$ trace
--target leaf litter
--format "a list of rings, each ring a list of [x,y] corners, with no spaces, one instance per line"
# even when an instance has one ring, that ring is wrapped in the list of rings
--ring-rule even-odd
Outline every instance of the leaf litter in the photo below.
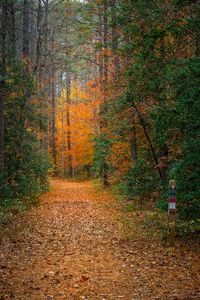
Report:
[[[199,255],[193,251],[183,252],[176,252],[172,255],[168,254],[165,246],[152,240],[141,238],[126,239],[123,235],[118,220],[122,213],[116,206],[115,198],[106,191],[97,190],[91,181],[79,182],[73,182],[59,179],[52,182],[52,190],[41,197],[39,206],[34,208],[24,216],[13,222],[12,234],[3,235],[0,247],[0,300],[10,299],[23,300],[46,300],[50,299],[61,300],[76,300],[80,299],[91,300],[115,300],[119,299],[130,300],[160,299],[181,300],[200,299],[200,288]]]

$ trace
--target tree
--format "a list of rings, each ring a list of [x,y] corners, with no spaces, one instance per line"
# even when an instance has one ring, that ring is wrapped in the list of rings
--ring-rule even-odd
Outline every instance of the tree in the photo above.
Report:
[[[4,112],[5,92],[5,86],[6,66],[6,45],[7,25],[6,21],[7,17],[7,1],[3,0],[1,9],[2,13],[1,20],[1,67],[0,86],[0,170],[2,171],[4,167]]]

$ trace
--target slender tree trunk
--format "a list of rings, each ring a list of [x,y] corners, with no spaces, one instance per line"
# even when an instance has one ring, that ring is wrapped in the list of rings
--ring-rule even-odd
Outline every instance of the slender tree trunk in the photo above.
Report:
[[[44,24],[45,22],[44,27],[45,33],[44,38],[45,36],[44,46],[45,54],[47,54],[47,47],[48,31],[49,15],[49,2],[50,1],[46,0],[45,5],[45,11]]]
[[[72,152],[71,133],[71,125],[70,110],[70,106],[71,102],[70,98],[71,88],[71,74],[70,70],[69,59],[67,59],[66,78],[66,112],[67,130],[67,141],[68,159],[68,173],[69,177],[73,177],[73,173],[72,158]]]
[[[131,151],[132,161],[135,163],[137,163],[138,154],[137,147],[137,135],[135,123],[134,121],[132,128],[130,141],[131,147]]]
[[[16,62],[16,27],[15,12],[15,8],[13,3],[10,8],[11,20],[11,39],[12,49],[13,61]]]
[[[108,7],[108,2],[109,1],[105,0],[103,6],[103,38],[104,54],[103,58],[104,58],[103,78],[103,92],[104,106],[104,110],[103,114],[106,114],[107,112],[107,108],[108,88],[108,57],[107,53],[108,47]],[[108,165],[106,161],[106,159],[103,164],[103,182],[105,186],[109,184],[108,179]],[[107,127],[106,121],[104,118],[103,122],[104,122],[103,126],[106,127]]]
[[[104,54],[104,77],[103,75],[104,83],[104,100],[105,102],[107,97],[108,83],[108,57],[107,53],[108,47],[108,15],[107,17],[108,11],[108,5],[107,0],[104,1],[103,12],[103,36]]]
[[[30,52],[30,48],[29,31],[29,0],[24,0],[23,3],[23,59],[26,60],[27,68],[25,69],[29,70],[29,68],[30,60],[29,62],[30,56],[29,58]]]
[[[196,14],[195,18],[196,20],[196,25],[197,23],[196,28],[197,26],[196,31],[196,39],[195,37],[196,43],[196,56],[199,57],[200,55],[200,26],[197,24],[199,24],[200,16],[200,4],[198,0],[195,8],[194,6],[194,14]]]
[[[116,0],[111,0],[111,13],[112,31],[112,52],[114,56],[114,65],[115,75],[115,79],[117,79],[119,72],[120,68],[120,64],[119,59],[117,55],[118,44],[119,36],[119,35],[116,28],[116,24],[115,24],[117,16],[116,13]]]
[[[29,23],[28,30],[29,48],[29,71],[30,69],[31,73],[34,73],[34,63],[36,59],[36,49],[37,31],[37,23],[35,19],[35,12],[36,8],[35,1],[31,1],[29,0],[28,7],[28,15]]]
[[[5,86],[6,66],[6,38],[7,28],[6,24],[7,12],[7,0],[2,0],[2,12],[1,31],[1,66],[0,85],[0,168],[3,172],[4,166],[4,112],[5,92]]]
[[[107,126],[105,118],[103,117],[105,114],[107,109],[106,106],[107,91],[108,81],[108,59],[106,51],[108,46],[107,37],[108,39],[108,20],[107,13],[108,5],[107,0],[105,0],[103,3],[98,5],[98,29],[99,41],[102,45],[101,54],[100,52],[99,59],[99,79],[100,88],[103,93],[104,111],[101,111],[100,130],[100,131]],[[102,174],[103,182],[105,186],[108,185],[108,166],[105,157],[102,167]]]
[[[158,166],[159,164],[155,149],[154,148],[153,144],[147,130],[146,126],[142,117],[137,107],[134,102],[134,107],[136,111],[141,125],[143,129],[144,133],[149,145],[155,162],[158,172],[161,182],[163,183],[163,178],[162,173],[159,167]]]
[[[103,44],[103,28],[102,11],[101,4],[99,4],[98,7],[98,35],[99,43],[102,44]],[[104,74],[103,73],[103,56],[101,55],[99,55],[99,72],[100,84],[100,88],[102,88],[102,83]]]
[[[62,120],[61,118],[62,134],[62,177],[64,177],[65,173],[65,162],[66,164],[65,159],[65,140],[64,125],[64,107],[63,98],[62,100],[62,118],[61,116]]]
[[[73,173],[72,156],[72,152],[71,133],[71,124],[70,107],[71,101],[70,97],[71,91],[71,75],[70,56],[69,37],[69,21],[70,9],[69,0],[67,0],[66,13],[66,46],[67,50],[66,59],[66,112],[67,132],[67,140],[68,160],[68,175],[69,177],[73,177]]]
[[[37,22],[37,33],[36,50],[36,60],[34,69],[34,73],[38,72],[38,79],[39,81],[41,76],[40,71],[40,59],[41,53],[42,35],[41,29],[42,11],[42,4],[41,0],[38,0],[38,5]]]
[[[54,66],[52,69],[52,81],[51,85],[52,91],[52,95],[51,112],[52,119],[51,120],[52,124],[51,133],[52,152],[53,161],[55,169],[56,170],[57,161],[56,158],[56,137],[55,139],[56,133],[55,117],[56,113],[56,104],[55,99],[56,101],[55,92],[55,77]]]
[[[48,134],[49,128],[49,116],[48,107],[49,105],[48,100],[49,96],[48,79],[48,72],[45,68],[47,65],[46,61],[47,63],[48,44],[48,33],[49,13],[49,1],[47,0],[45,2],[45,6],[44,11],[45,9],[44,16],[44,33],[43,56],[43,60],[41,64],[41,70],[40,70],[42,78],[43,78],[44,86],[44,94],[45,102],[43,106],[44,106],[44,114],[46,115],[47,121],[47,132],[44,132],[43,137],[44,151],[47,152],[48,152],[49,146],[49,132]]]
[[[74,150],[73,159],[73,176],[75,176],[76,169],[77,163],[76,156],[76,152],[75,150],[78,143],[77,135],[78,133],[77,121],[78,121],[77,109],[78,103],[78,81],[76,76],[75,81],[75,92],[76,90],[75,94],[74,107],[75,107],[74,112],[74,131],[73,146]]]

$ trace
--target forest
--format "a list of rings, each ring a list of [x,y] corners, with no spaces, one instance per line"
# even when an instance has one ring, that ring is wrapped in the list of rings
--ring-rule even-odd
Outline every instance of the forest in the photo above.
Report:
[[[48,189],[48,175],[66,177],[102,177],[103,184],[113,186],[128,199],[136,198],[141,202],[153,198],[157,207],[165,210],[167,206],[168,183],[171,178],[177,181],[179,217],[188,222],[199,222],[200,214],[200,104],[199,100],[200,90],[200,2],[193,0],[153,1],[149,0],[133,1],[108,0],[84,1],[27,1],[1,0],[1,51],[0,104],[0,182],[1,203],[31,199]]]
[[[200,217],[200,0],[0,0],[0,254],[0,299],[33,300],[107,300],[183,300],[200,299],[199,247]]]

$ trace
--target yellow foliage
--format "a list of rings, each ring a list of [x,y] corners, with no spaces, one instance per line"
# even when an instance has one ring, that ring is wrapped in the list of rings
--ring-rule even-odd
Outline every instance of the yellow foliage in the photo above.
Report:
[[[78,168],[84,165],[92,163],[93,155],[93,144],[92,139],[94,135],[95,127],[95,117],[96,105],[94,102],[93,98],[86,90],[81,88],[75,83],[72,85],[70,97],[72,103],[66,105],[66,90],[63,90],[60,97],[57,100],[56,125],[56,135],[57,157],[58,166],[61,167],[62,163],[62,155],[63,143],[65,150],[65,160],[67,163],[67,158],[69,154],[67,151],[67,133],[69,129],[70,129],[71,142],[72,148],[71,152],[73,168]],[[67,105],[70,115],[70,127],[67,129],[66,118]]]

